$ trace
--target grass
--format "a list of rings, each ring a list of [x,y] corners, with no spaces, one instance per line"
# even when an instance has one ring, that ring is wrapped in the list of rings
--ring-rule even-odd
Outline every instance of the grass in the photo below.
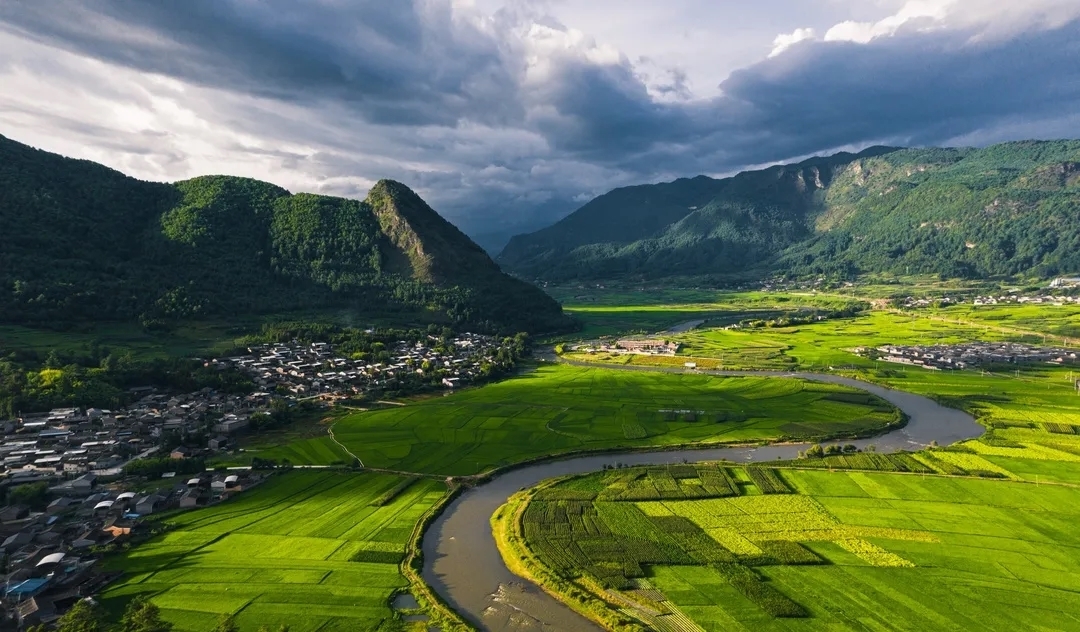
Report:
[[[878,431],[897,420],[899,414],[881,401],[859,403],[844,400],[856,390],[790,379],[742,377],[729,378],[644,372],[638,373],[550,364],[504,382],[404,406],[349,414],[336,421],[334,436],[369,467],[421,473],[469,475],[532,458],[576,451],[651,447],[728,442],[752,442]],[[287,458],[295,464],[325,464],[345,461],[346,455],[327,436],[244,452],[244,457]]]
[[[168,532],[128,552],[106,560],[107,570],[124,570],[124,575],[101,595],[104,605],[118,616],[127,601],[139,594],[148,595],[178,631],[205,632],[213,629],[221,613],[235,614],[242,631],[286,623],[295,631],[379,629],[408,629],[388,607],[391,596],[409,586],[398,566],[418,518],[445,494],[445,485],[433,480],[416,480],[380,507],[372,505],[402,483],[401,477],[371,473],[293,472],[274,477],[260,486],[220,505],[168,517]]]

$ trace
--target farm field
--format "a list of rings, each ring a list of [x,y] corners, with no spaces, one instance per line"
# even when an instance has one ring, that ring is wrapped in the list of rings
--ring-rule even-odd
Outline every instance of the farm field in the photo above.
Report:
[[[295,471],[281,474],[231,500],[209,508],[182,513],[167,518],[168,532],[105,562],[109,570],[124,570],[124,575],[101,595],[104,606],[118,618],[126,602],[137,595],[148,595],[179,632],[207,632],[214,628],[222,614],[235,614],[241,631],[255,630],[263,624],[273,629],[285,622],[293,632],[410,629],[391,612],[390,595],[408,586],[398,567],[414,527],[423,513],[446,494],[444,483],[423,479],[412,482],[382,507],[371,506],[379,497],[404,481],[401,477],[368,473]]]
[[[1073,338],[1080,338],[1080,305],[1071,304],[1061,305],[1044,304],[1034,305],[999,305],[977,306],[965,304],[952,306],[930,312],[939,317],[985,324],[992,327],[1013,328],[1041,332],[1054,336]],[[1048,339],[1047,343],[1060,344],[1061,340]]]
[[[898,413],[885,402],[852,389],[791,379],[745,377],[719,378],[711,376],[618,371],[600,368],[582,368],[559,364],[541,364],[535,371],[495,384],[405,406],[351,414],[338,420],[333,435],[369,467],[448,475],[470,475],[531,458],[572,451],[727,442],[751,442],[880,431],[898,419]],[[245,456],[314,464],[341,462],[347,458],[328,436],[271,448],[244,452]]]
[[[860,347],[874,347],[886,344],[953,344],[978,340],[1013,340],[1017,337],[971,325],[960,325],[884,311],[872,311],[854,318],[840,319],[790,327],[733,330],[711,329],[690,332],[673,337],[684,345],[683,355],[722,358],[733,368],[783,367],[810,370],[832,367],[876,367],[874,361],[854,355],[850,350]]]
[[[576,595],[587,611],[604,610],[600,596],[621,608],[604,613],[610,622],[632,610],[637,621],[657,630],[780,630],[1077,629],[1080,625],[1080,536],[1073,526],[1080,517],[1080,486],[1066,482],[1080,474],[1080,445],[1061,445],[1057,434],[1028,428],[1027,447],[1000,448],[970,441],[956,449],[886,455],[861,453],[766,467],[705,464],[613,470],[545,485],[517,497],[497,514],[497,524],[516,519],[518,543],[501,542],[505,555],[521,555],[527,565],[561,593]]]
[[[1020,372],[1004,369],[985,372],[975,370],[943,372],[873,361],[850,352],[854,347],[888,344],[953,344],[978,340],[1006,340],[1018,337],[976,325],[961,324],[876,310],[850,319],[841,319],[791,327],[731,330],[701,329],[671,337],[685,344],[678,356],[617,355],[565,353],[565,359],[593,364],[678,368],[688,361],[695,361],[700,369],[838,371],[856,378],[939,399],[943,403],[972,412],[988,425],[1025,426],[1057,421],[1076,424],[1076,408],[1080,400],[1074,385],[1080,370],[1046,365],[1018,367]],[[1029,336],[1027,342],[1042,342]]]
[[[712,327],[735,323],[747,319],[772,319],[794,311],[819,309],[824,310],[842,309],[853,304],[853,299],[836,296],[756,292],[730,292],[703,290],[670,290],[649,288],[640,290],[593,290],[587,291],[568,289],[548,291],[564,303],[565,308],[583,323],[583,329],[571,338],[584,339],[630,332],[649,333],[661,331],[682,323],[705,319]]]

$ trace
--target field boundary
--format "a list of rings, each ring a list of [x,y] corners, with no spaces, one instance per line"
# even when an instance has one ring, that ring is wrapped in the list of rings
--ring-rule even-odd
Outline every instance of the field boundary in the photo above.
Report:
[[[357,461],[361,467],[365,467],[363,461],[353,453],[335,437],[333,430],[334,428],[340,420],[332,424],[328,428],[328,434],[332,441],[338,446],[347,454]]]

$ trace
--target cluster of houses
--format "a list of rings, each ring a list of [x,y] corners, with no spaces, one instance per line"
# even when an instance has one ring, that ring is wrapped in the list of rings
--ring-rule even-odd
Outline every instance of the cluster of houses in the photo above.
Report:
[[[965,304],[969,303],[974,306],[989,306],[1011,304],[1051,305],[1060,306],[1071,304],[1080,304],[1080,296],[1072,296],[1046,293],[1032,294],[1023,294],[1018,291],[1011,291],[1001,295],[983,295],[967,298],[946,296],[938,298],[917,298],[909,296],[899,302],[900,306],[911,309]]]
[[[492,361],[499,348],[498,338],[474,334],[463,334],[453,339],[449,346],[439,344],[440,340],[432,335],[425,341],[414,343],[400,341],[386,349],[389,359],[381,362],[353,359],[337,354],[331,344],[320,342],[305,344],[297,342],[250,347],[247,355],[211,360],[212,365],[222,369],[235,368],[249,375],[260,389],[285,393],[297,399],[310,398],[334,399],[354,396],[375,390],[390,390],[400,386],[406,378],[420,376],[450,388],[472,381],[480,375],[482,366]]]
[[[172,433],[176,436],[200,435],[208,438],[206,444],[190,451],[193,457],[204,448],[210,451],[221,451],[229,448],[232,442],[231,435],[244,428],[251,414],[268,410],[271,399],[270,393],[261,392],[245,395],[225,394],[209,389],[181,395],[159,394],[150,389],[134,389],[141,398],[123,409],[59,409],[0,422],[4,435],[0,442],[0,475],[5,482],[16,484],[69,478],[91,473],[107,481],[119,477],[124,466],[130,461],[155,455],[161,442]]]
[[[156,445],[134,453],[121,447],[132,441],[140,448],[151,441],[147,433],[135,429],[130,436],[100,430],[99,411],[53,410],[42,428],[36,418],[23,419],[7,437],[2,447],[7,465],[3,480],[10,501],[0,512],[0,547],[4,586],[1,600],[7,629],[23,629],[31,625],[52,623],[77,600],[92,595],[115,577],[94,565],[111,546],[149,536],[144,518],[167,509],[196,507],[223,499],[261,480],[257,473],[245,472],[239,474],[202,472],[188,477],[170,471],[147,479],[122,476],[122,465],[132,459],[159,456]],[[31,498],[11,491],[29,484],[44,492]],[[191,451],[179,448],[165,455],[180,465]],[[80,427],[90,422],[90,430]],[[112,413],[101,411],[101,418]]]
[[[1050,347],[1037,347],[1018,343],[998,342],[975,342],[952,345],[914,346],[885,345],[875,348],[860,348],[855,350],[858,355],[893,363],[910,365],[932,370],[956,370],[984,366],[1008,364],[1052,364],[1063,365],[1080,363],[1080,353],[1073,349]]]
[[[676,355],[682,345],[678,342],[661,339],[633,339],[626,338],[613,341],[601,340],[573,347],[570,350],[586,352],[603,352],[617,354],[660,355],[671,356]]]

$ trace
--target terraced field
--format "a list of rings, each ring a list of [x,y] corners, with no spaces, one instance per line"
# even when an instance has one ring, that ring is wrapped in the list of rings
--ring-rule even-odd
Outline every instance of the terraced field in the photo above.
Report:
[[[595,596],[619,607],[606,615],[617,618],[633,613],[637,622],[659,630],[780,630],[1077,629],[1080,625],[1080,535],[1073,527],[1080,518],[1080,486],[1059,482],[1080,474],[1080,437],[1030,428],[1010,430],[1015,446],[1003,447],[972,440],[952,449],[909,454],[855,454],[806,460],[767,468],[717,464],[625,469],[577,477],[519,497],[499,514],[500,522],[518,517],[526,565],[554,575],[548,583],[564,594],[577,594],[587,610],[608,609]]]
[[[406,406],[344,416],[333,428],[336,438],[370,467],[451,475],[472,474],[525,459],[573,451],[700,443],[763,441],[785,438],[806,438],[880,430],[897,419],[896,412],[883,401],[849,388],[790,379],[639,373],[548,364],[531,373],[492,385]],[[245,454],[300,463],[324,464],[347,459],[327,436]]]
[[[126,573],[101,595],[107,608],[118,613],[127,601],[138,594],[148,594],[179,631],[204,632],[213,628],[222,614],[235,614],[242,630],[254,630],[263,624],[275,630],[283,622],[294,632],[405,629],[388,605],[392,594],[408,585],[397,568],[415,524],[423,513],[446,493],[444,484],[433,480],[417,480],[380,507],[379,497],[401,483],[400,477],[367,473],[293,472],[276,476],[236,498],[210,508],[183,513],[167,519],[168,532],[107,563],[109,567]]]

